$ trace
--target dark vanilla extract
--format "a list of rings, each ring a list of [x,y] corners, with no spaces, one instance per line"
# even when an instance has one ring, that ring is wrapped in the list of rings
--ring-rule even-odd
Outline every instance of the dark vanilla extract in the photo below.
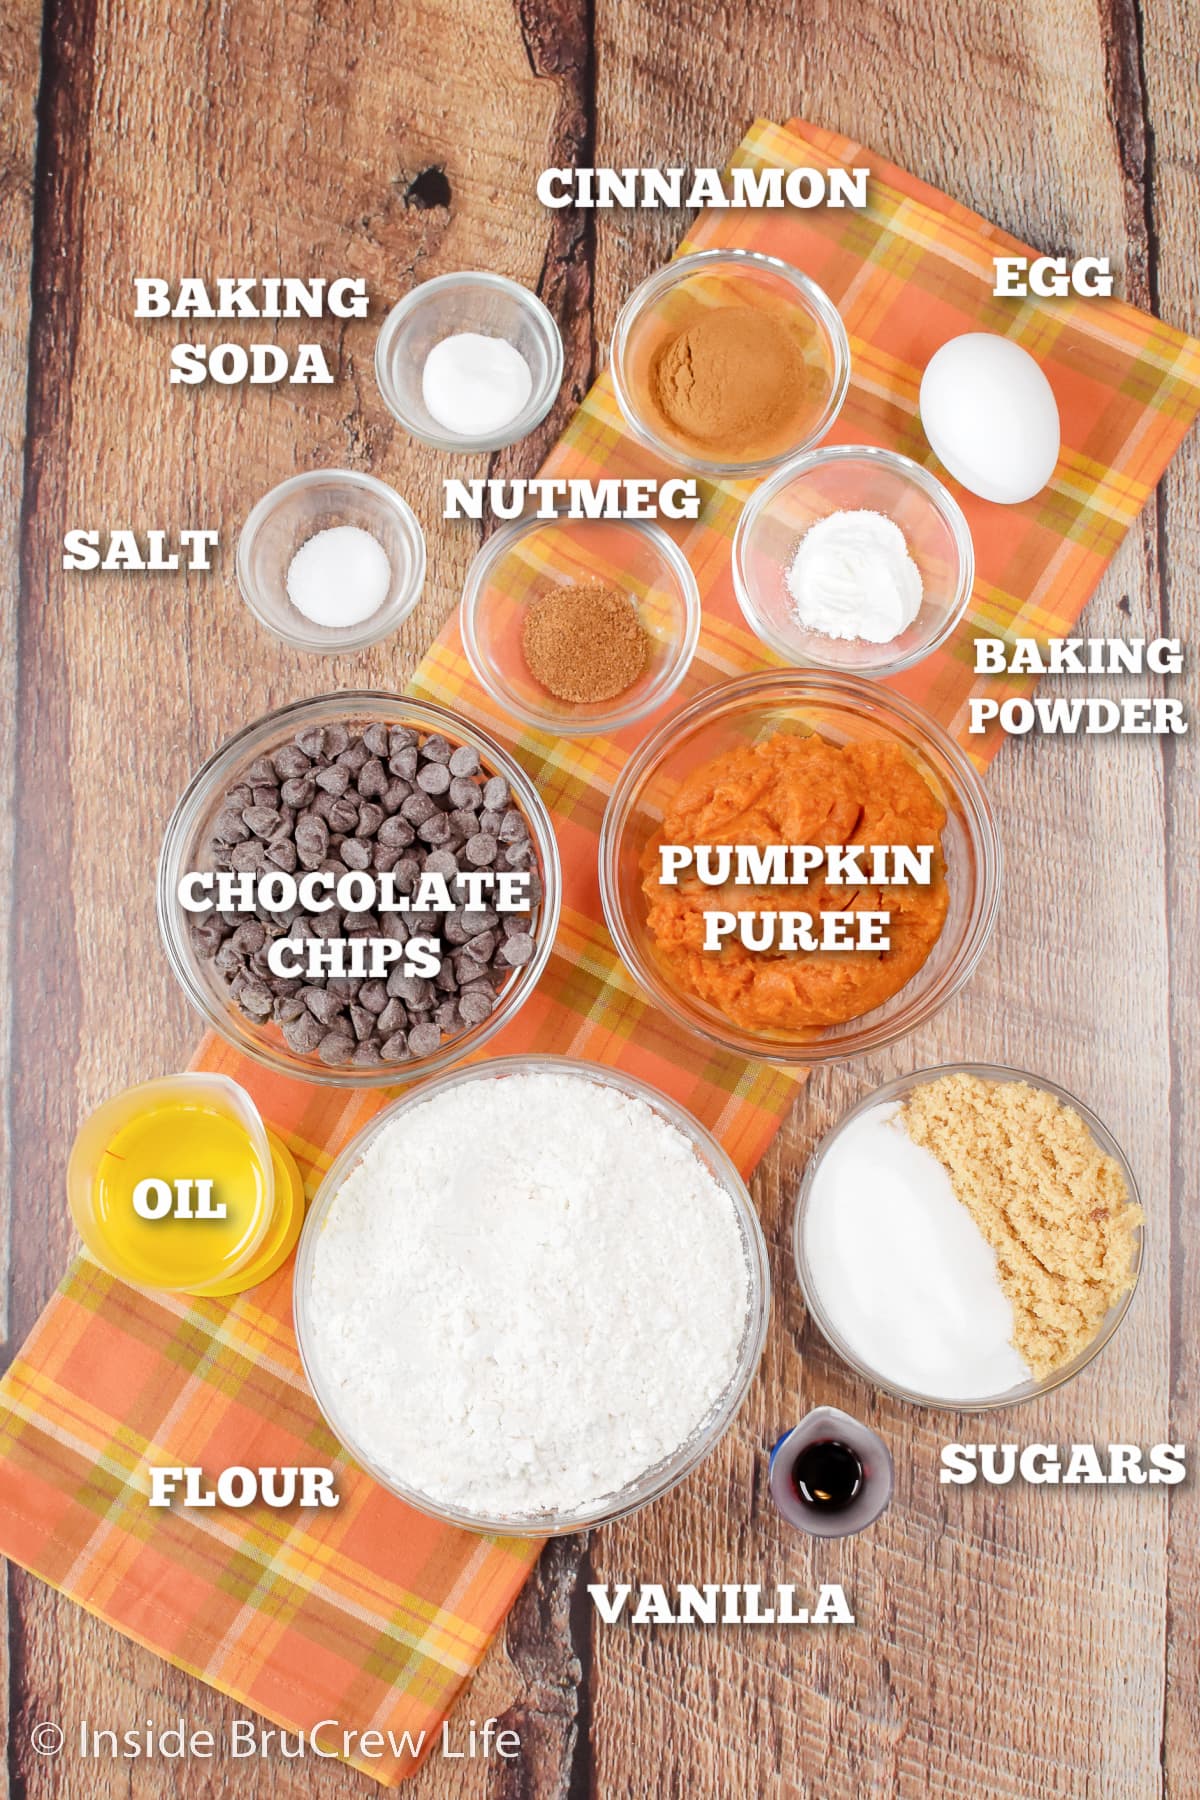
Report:
[[[825,1513],[838,1512],[850,1505],[860,1492],[863,1481],[863,1467],[856,1453],[842,1441],[830,1439],[809,1443],[800,1451],[792,1466],[792,1482],[801,1501]]]

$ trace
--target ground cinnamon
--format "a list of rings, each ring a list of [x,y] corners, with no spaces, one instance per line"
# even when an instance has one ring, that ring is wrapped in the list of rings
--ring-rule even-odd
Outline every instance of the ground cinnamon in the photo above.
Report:
[[[631,598],[617,588],[597,581],[549,588],[535,598],[525,612],[522,642],[526,662],[536,681],[557,698],[581,705],[616,698],[630,687],[643,671],[650,642]]]
[[[650,400],[676,436],[701,451],[751,455],[785,433],[808,412],[810,377],[801,342],[788,325],[761,308],[736,304],[701,313],[660,347],[649,369]]]

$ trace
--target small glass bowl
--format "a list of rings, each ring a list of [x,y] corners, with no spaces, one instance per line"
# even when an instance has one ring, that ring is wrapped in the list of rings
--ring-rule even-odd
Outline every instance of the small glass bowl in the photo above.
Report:
[[[306,1378],[326,1423],[354,1460],[384,1488],[427,1515],[469,1530],[511,1536],[556,1536],[593,1528],[631,1514],[671,1490],[711,1453],[732,1423],[753,1379],[764,1347],[770,1311],[770,1271],[763,1231],[744,1183],[724,1150],[690,1114],[653,1088],[620,1071],[581,1061],[546,1055],[501,1058],[448,1074],[387,1105],[346,1147],[326,1174],[310,1207],[297,1251],[293,1287],[294,1323]],[[310,1288],[315,1247],[336,1194],[378,1133],[402,1111],[446,1090],[512,1075],[547,1072],[581,1076],[645,1102],[688,1139],[697,1157],[729,1197],[742,1239],[748,1278],[747,1315],[736,1364],[727,1387],[706,1418],[677,1450],[616,1492],[573,1511],[489,1517],[444,1504],[404,1484],[378,1466],[365,1446],[356,1443],[340,1422],[337,1392],[321,1381],[312,1343],[312,1318],[317,1303]]]
[[[964,753],[934,721],[906,699],[877,684],[850,676],[792,671],[766,671],[711,688],[669,720],[630,758],[612,792],[600,831],[599,866],[601,897],[607,925],[621,958],[635,979],[675,1022],[733,1054],[791,1066],[843,1061],[900,1039],[933,1016],[969,979],[986,947],[997,917],[1001,874],[1001,845],[980,777]],[[817,734],[833,744],[878,739],[899,745],[939,799],[947,815],[942,837],[950,902],[943,928],[926,962],[895,995],[862,1017],[824,1027],[751,1033],[699,998],[682,992],[663,965],[646,924],[642,858],[680,784],[698,768],[733,749],[765,740],[780,731]]]
[[[702,475],[753,476],[814,445],[829,431],[843,404],[850,376],[849,340],[836,307],[818,285],[780,259],[745,250],[709,250],[677,258],[643,282],[626,301],[617,318],[612,341],[611,370],[619,407],[635,437],[672,463]],[[699,455],[687,439],[670,434],[662,418],[645,403],[653,359],[664,343],[713,307],[754,304],[778,317],[800,314],[816,330],[821,380],[800,430],[768,454],[746,459],[719,454]]]
[[[558,737],[612,732],[641,720],[666,702],[682,680],[696,650],[701,625],[701,601],[695,577],[683,553],[659,525],[643,521],[579,520],[563,517],[521,519],[495,532],[483,545],[467,574],[460,614],[464,646],[473,671],[485,690],[510,714]],[[635,604],[650,643],[643,672],[626,691],[605,701],[576,703],[559,699],[540,686],[527,666],[522,647],[522,627],[526,607],[549,588],[596,581],[622,589]]]
[[[426,563],[425,539],[418,521],[405,500],[389,486],[370,475],[354,470],[311,470],[289,478],[268,492],[251,511],[239,536],[236,558],[237,584],[248,607],[270,632],[295,649],[325,654],[346,654],[366,647],[393,633],[414,608],[423,591]],[[368,531],[382,546],[391,566],[391,584],[387,598],[369,618],[347,628],[324,627],[306,618],[288,598],[287,579],[290,562],[302,545],[321,530],[350,525]]]
[[[822,1140],[807,1164],[798,1194],[793,1223],[793,1250],[798,1278],[807,1310],[831,1348],[861,1378],[894,1397],[914,1405],[957,1413],[976,1413],[1013,1405],[1045,1394],[1067,1382],[1093,1361],[1114,1335],[1128,1311],[1140,1275],[1144,1253],[1144,1228],[1137,1226],[1130,1286],[1103,1319],[1095,1337],[1077,1357],[1041,1381],[1031,1380],[1001,1394],[970,1400],[951,1400],[923,1395],[901,1387],[867,1366],[850,1350],[826,1317],[805,1248],[804,1229],[808,1205],[820,1165],[842,1132],[864,1113],[878,1106],[906,1101],[917,1089],[942,1077],[964,1074],[989,1082],[1020,1082],[1049,1094],[1079,1115],[1100,1150],[1118,1164],[1132,1203],[1140,1199],[1133,1173],[1121,1148],[1097,1116],[1070,1092],[1043,1078],[1013,1068],[979,1063],[955,1063],[922,1070],[887,1083],[864,1096]]]
[[[756,490],[740,515],[732,550],[733,583],[744,617],[757,638],[790,663],[878,676],[894,673],[919,661],[951,636],[969,604],[974,580],[974,547],[962,509],[938,479],[910,458],[873,446],[833,446],[810,452],[786,464]],[[837,638],[806,628],[799,619],[784,579],[803,536],[818,520],[840,510],[864,510],[886,515],[902,530],[924,586],[918,616],[901,634],[886,643]]]
[[[156,911],[170,966],[188,998],[210,1027],[245,1055],[280,1073],[338,1087],[399,1087],[462,1060],[483,1045],[520,1009],[540,978],[551,953],[561,905],[561,869],[551,819],[532,780],[488,734],[438,704],[378,692],[348,691],[290,704],[243,728],[207,760],[185,790],[167,827],[158,867]],[[486,772],[504,775],[525,818],[536,850],[544,895],[537,907],[534,956],[527,965],[514,971],[487,1020],[442,1044],[433,1054],[377,1069],[324,1065],[317,1056],[301,1056],[290,1049],[275,1023],[257,1024],[236,1008],[212,962],[200,957],[192,941],[188,917],[176,898],[180,878],[189,871],[212,869],[209,847],[212,826],[227,791],[259,756],[272,756],[306,727],[339,722],[407,725],[425,733],[442,732],[455,743],[474,746]]]
[[[525,438],[550,412],[563,378],[563,346],[557,323],[539,298],[528,289],[502,276],[481,272],[444,273],[415,287],[386,315],[374,350],[376,379],[383,401],[409,435],[442,451],[494,451]],[[532,391],[522,411],[505,428],[490,434],[460,436],[451,433],[431,416],[423,400],[422,375],[427,354],[443,339],[463,331],[509,340],[526,360],[532,376]]]

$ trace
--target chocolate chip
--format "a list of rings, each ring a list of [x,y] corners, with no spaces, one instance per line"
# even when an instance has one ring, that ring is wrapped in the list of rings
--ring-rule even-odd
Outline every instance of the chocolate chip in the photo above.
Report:
[[[363,741],[373,757],[386,760],[390,753],[389,742],[389,730],[382,722],[376,721],[369,725],[363,732]]]
[[[503,812],[509,806],[510,790],[506,777],[494,775],[483,786],[483,804],[487,810]]]
[[[322,1037],[318,1049],[318,1055],[323,1062],[332,1066],[338,1066],[350,1062],[354,1055],[356,1046],[352,1038],[338,1032],[330,1031]]]
[[[360,807],[354,835],[365,839],[374,836],[383,822],[385,815],[383,807],[372,802],[364,802]]]
[[[276,775],[283,781],[305,776],[309,773],[311,766],[310,759],[298,745],[294,743],[283,746],[272,758],[273,767]]]
[[[325,754],[325,732],[321,726],[313,726],[305,729],[298,734],[295,741],[297,746],[308,759],[315,760]]]
[[[392,775],[411,783],[417,772],[419,758],[417,748],[413,746],[392,753],[388,760],[388,768]]]
[[[527,933],[520,933],[507,938],[500,952],[501,960],[513,967],[522,967],[528,964],[534,956],[536,947],[533,937]]]
[[[372,853],[368,842],[358,838],[345,838],[341,844],[339,852],[348,869],[364,871],[371,867]]]
[[[386,1062],[400,1062],[408,1059],[409,1053],[407,1036],[404,1031],[400,1029],[380,1044],[380,1052],[382,1059]]]
[[[320,770],[316,776],[316,783],[327,793],[336,798],[344,795],[351,783],[351,771],[339,762]]]
[[[497,838],[486,832],[478,832],[467,841],[465,848],[465,857],[475,868],[486,868],[495,860],[498,850]]]
[[[382,761],[377,757],[373,757],[364,763],[359,773],[357,784],[359,794],[365,798],[376,798],[385,794],[389,786],[389,777]]]
[[[458,1003],[460,1015],[466,1024],[471,1025],[480,1024],[489,1017],[494,1009],[495,997],[491,993],[474,992],[460,994]]]
[[[302,809],[310,806],[317,792],[315,780],[308,775],[284,780],[280,790],[281,801],[288,807]]]
[[[246,840],[252,835],[250,826],[245,823],[241,810],[236,810],[232,807],[225,807],[218,814],[212,829],[213,836],[219,843],[233,845]]]
[[[401,849],[413,844],[415,835],[413,825],[402,816],[385,819],[378,829],[378,842],[386,846]]]
[[[255,836],[267,841],[275,836],[282,821],[280,813],[276,810],[265,806],[254,805],[243,813],[243,819]]]
[[[441,763],[426,763],[418,770],[416,781],[418,788],[427,794],[437,797],[448,793],[452,779],[447,766]]]
[[[306,1008],[302,1015],[282,1025],[282,1034],[290,1049],[298,1055],[309,1055],[316,1050],[325,1034],[323,1028]]]
[[[478,752],[473,745],[461,745],[454,750],[449,759],[449,767],[452,777],[472,777],[480,772],[480,760]]]
[[[403,803],[400,810],[401,816],[415,826],[432,816],[438,810],[434,798],[423,792],[414,792]]]
[[[355,830],[358,819],[358,807],[351,795],[347,795],[335,800],[328,813],[328,824],[332,831],[345,833]]]
[[[244,779],[252,786],[256,784],[275,784],[275,770],[271,761],[266,756],[261,756],[252,763],[246,773]]]
[[[432,734],[420,745],[420,755],[423,762],[430,763],[448,764],[454,749],[442,734]]]
[[[418,1058],[432,1054],[441,1046],[442,1030],[438,1024],[423,1022],[412,1027],[408,1037],[408,1047],[411,1055]]]
[[[408,1023],[408,1012],[403,1002],[397,998],[391,998],[378,1016],[378,1029],[381,1036],[390,1035],[406,1027]]]
[[[465,777],[456,777],[451,780],[448,792],[449,801],[452,808],[468,810],[473,813],[479,810],[481,803],[481,794],[477,783]]]
[[[450,837],[452,829],[448,816],[436,810],[416,826],[416,835],[422,841],[431,845],[443,844]]]
[[[458,863],[453,853],[444,849],[432,849],[424,856],[423,869],[424,873],[442,875],[448,882],[458,875]]]

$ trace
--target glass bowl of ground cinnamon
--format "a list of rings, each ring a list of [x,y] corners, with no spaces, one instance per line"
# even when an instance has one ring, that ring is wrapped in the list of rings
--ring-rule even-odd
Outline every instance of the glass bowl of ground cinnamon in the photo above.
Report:
[[[816,444],[829,431],[842,405],[849,381],[850,357],[847,333],[835,306],[817,284],[782,260],[751,251],[706,251],[678,258],[640,284],[617,316],[610,362],[618,403],[632,432],[643,442],[674,463],[703,474],[755,475]]]
[[[609,734],[642,720],[674,695],[693,657],[699,635],[701,608],[697,583],[686,558],[663,529],[646,521],[576,520],[562,514],[518,520],[489,537],[467,575],[460,615],[465,652],[478,681],[505,712],[557,736]]]

